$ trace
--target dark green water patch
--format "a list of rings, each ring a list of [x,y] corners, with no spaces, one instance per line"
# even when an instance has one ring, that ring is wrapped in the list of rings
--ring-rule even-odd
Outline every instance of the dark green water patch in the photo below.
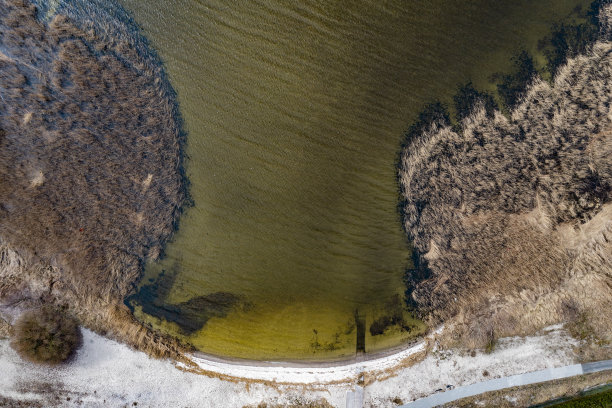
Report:
[[[370,324],[369,331],[372,336],[376,336],[383,335],[388,330],[393,327],[395,327],[405,332],[409,333],[414,330],[418,329],[418,326],[406,319],[405,310],[404,299],[401,295],[396,295],[391,298],[384,308],[384,315],[377,318]]]
[[[224,317],[235,308],[239,306],[245,307],[247,305],[242,298],[232,293],[219,291],[202,296],[198,296],[177,304],[169,304],[166,299],[176,280],[177,271],[169,272],[165,271],[150,283],[140,287],[137,293],[126,299],[126,304],[133,310],[136,305],[140,306],[143,312],[151,316],[177,324],[185,335],[190,335],[202,329],[212,317]]]
[[[349,320],[345,326],[339,328],[330,338],[326,339],[319,336],[319,332],[316,328],[312,330],[313,333],[310,347],[312,352],[315,353],[322,351],[334,351],[344,347],[345,339],[348,336],[354,336],[355,330],[357,327],[357,332],[356,334],[358,339],[362,334],[357,320],[354,321]],[[359,339],[357,342],[357,351],[359,351],[360,344]],[[355,318],[357,319],[357,313]]]

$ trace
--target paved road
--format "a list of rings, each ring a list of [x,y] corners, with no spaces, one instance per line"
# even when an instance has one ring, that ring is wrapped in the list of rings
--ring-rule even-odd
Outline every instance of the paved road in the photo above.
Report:
[[[587,363],[581,365],[585,374],[612,369],[612,360],[603,360],[605,361],[600,361],[591,363]]]
[[[467,397],[511,387],[520,386],[585,374],[608,370],[612,370],[612,360],[606,360],[592,363],[580,364],[542,370],[529,373],[500,378],[469,385],[460,387],[444,392],[437,393],[404,405],[400,408],[429,408]]]
[[[362,408],[363,406],[363,395],[364,393],[363,388],[358,386],[354,391],[351,391],[347,392],[346,401],[346,408]]]

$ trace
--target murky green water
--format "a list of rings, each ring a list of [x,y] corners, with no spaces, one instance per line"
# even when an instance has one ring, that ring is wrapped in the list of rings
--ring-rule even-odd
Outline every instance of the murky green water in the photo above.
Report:
[[[355,353],[354,310],[366,315],[366,328],[380,316],[393,314],[393,296],[403,293],[402,274],[410,260],[410,250],[400,227],[394,166],[402,135],[423,104],[437,98],[449,99],[459,83],[471,79],[481,87],[490,87],[489,76],[508,67],[510,57],[522,47],[535,52],[537,39],[546,34],[552,22],[570,15],[577,4],[587,5],[588,1],[568,0],[457,1],[439,0],[314,1],[122,0],[166,63],[171,82],[177,91],[188,134],[188,170],[195,206],[187,211],[163,262],[148,266],[144,284],[166,269],[168,293],[156,301],[168,307],[157,316],[202,315],[188,330],[166,320],[148,316],[137,307],[137,316],[175,334],[180,334],[205,352],[251,358],[329,358]],[[403,325],[412,327],[411,333],[395,325],[383,335],[365,337],[368,352],[400,343],[421,330],[421,325],[406,318]]]

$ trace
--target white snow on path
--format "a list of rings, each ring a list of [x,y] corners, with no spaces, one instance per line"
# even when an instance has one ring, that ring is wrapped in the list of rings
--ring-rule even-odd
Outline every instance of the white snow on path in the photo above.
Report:
[[[136,401],[139,407],[241,407],[245,405],[256,405],[264,401],[284,404],[297,399],[313,400],[322,397],[336,407],[345,407],[346,392],[353,389],[355,383],[349,382],[319,386],[316,391],[298,384],[273,387],[262,384],[249,384],[222,380],[179,370],[172,361],[151,359],[143,353],[134,351],[126,346],[83,329],[84,343],[72,363],[60,368],[44,367],[25,362],[10,348],[7,340],[0,340],[0,396],[23,400],[38,399],[47,407],[53,401],[44,388],[60,389],[58,406],[99,407],[131,406]],[[459,351],[433,352],[420,363],[400,370],[397,376],[374,383],[365,388],[364,399],[365,407],[394,407],[393,398],[401,398],[405,403],[431,393],[450,384],[458,386],[493,378],[574,363],[572,347],[576,344],[560,327],[552,327],[546,332],[534,337],[502,339],[492,354],[477,353],[475,357]],[[201,369],[239,377],[299,383],[334,381],[356,376],[359,372],[385,370],[425,346],[421,344],[395,355],[365,362],[337,367],[314,368],[296,367],[265,367],[196,360]],[[484,369],[490,373],[488,377],[483,377]]]
[[[397,376],[381,382],[375,382],[366,388],[365,406],[384,407],[397,407],[391,400],[399,398],[405,403],[424,397],[438,390],[471,384],[497,378],[540,370],[547,368],[564,366],[576,363],[576,357],[572,349],[579,343],[566,333],[559,324],[543,330],[541,335],[523,338],[517,337],[500,339],[491,355],[478,351],[473,358],[467,351],[433,351],[422,361],[407,369],[400,371]]]
[[[328,367],[301,367],[279,366],[261,366],[245,365],[213,361],[191,356],[192,361],[196,363],[201,369],[227,375],[256,380],[264,380],[284,383],[288,382],[302,384],[341,382],[350,382],[358,377],[363,372],[379,371],[393,368],[414,354],[425,350],[425,343],[422,342],[414,346],[392,355],[362,362]]]

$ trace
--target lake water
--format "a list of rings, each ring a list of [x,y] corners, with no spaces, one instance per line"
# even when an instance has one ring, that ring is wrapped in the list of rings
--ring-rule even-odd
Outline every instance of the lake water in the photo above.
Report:
[[[145,313],[135,300],[137,317],[190,342],[203,351],[222,355],[260,359],[332,358],[353,355],[356,347],[355,310],[365,319],[367,352],[397,345],[422,331],[423,325],[404,314],[405,331],[397,324],[376,337],[368,330],[373,321],[392,315],[403,292],[402,276],[410,261],[410,247],[403,234],[398,213],[395,163],[403,133],[424,104],[438,98],[448,101],[459,83],[472,79],[480,88],[491,89],[490,75],[508,68],[510,57],[522,48],[535,52],[538,39],[545,35],[554,21],[571,16],[577,5],[585,6],[590,2],[573,0],[452,1],[434,0],[310,1],[122,0],[164,61],[177,94],[188,134],[187,169],[195,206],[187,210],[163,261],[148,266],[142,284],[147,285],[165,269],[167,280],[163,296],[157,293],[157,313]],[[168,316],[184,311],[189,315],[221,302],[221,307],[187,331]]]

